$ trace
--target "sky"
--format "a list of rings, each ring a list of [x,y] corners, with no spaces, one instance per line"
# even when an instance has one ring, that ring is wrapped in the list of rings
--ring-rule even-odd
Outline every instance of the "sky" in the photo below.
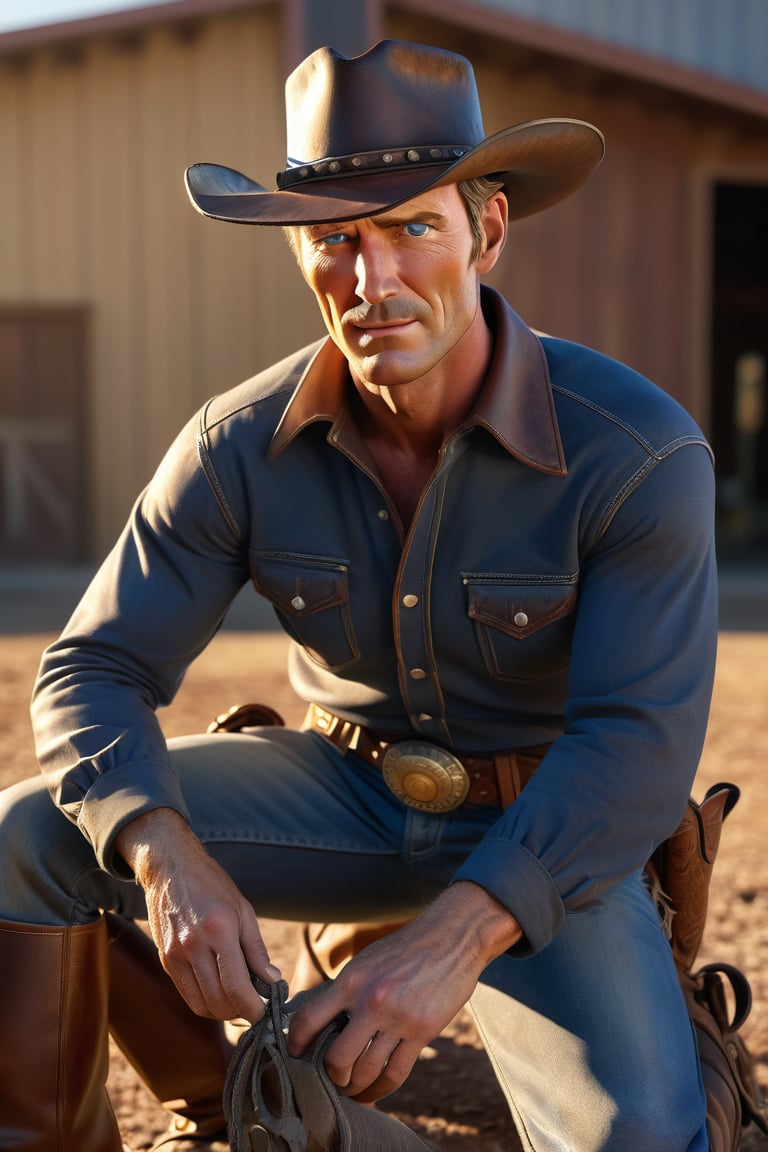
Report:
[[[92,16],[112,11],[152,5],[153,0],[0,0],[0,33],[45,24],[50,24]]]

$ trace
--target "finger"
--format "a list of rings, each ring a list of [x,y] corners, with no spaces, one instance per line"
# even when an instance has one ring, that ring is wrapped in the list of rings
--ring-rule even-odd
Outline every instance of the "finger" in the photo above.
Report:
[[[389,1038],[383,1034],[377,1033],[372,1038],[353,1064],[349,1078],[344,1084],[340,1083],[330,1071],[328,1061],[326,1061],[326,1068],[342,1094],[351,1097],[355,1097],[380,1079],[394,1053],[401,1042],[401,1038]]]
[[[280,969],[271,962],[270,958],[257,921],[255,916],[242,924],[240,938],[242,951],[248,970],[270,985],[283,978]]]
[[[403,1060],[395,1058],[395,1054],[404,1043],[399,1032],[390,1027],[381,1029],[371,1036],[370,1031],[373,1017],[363,1012],[353,1013],[349,1023],[329,1047],[324,1057],[324,1064],[330,1078],[346,1095],[355,1096],[382,1078],[387,1078],[388,1074],[386,1070],[390,1061],[394,1060],[393,1069],[398,1068]],[[411,1042],[415,1057],[420,1049]]]
[[[196,954],[194,961],[182,962],[175,960],[169,962],[168,972],[190,1008],[198,1015],[219,1020],[228,1020],[242,1016],[250,1022],[260,1019],[263,1013],[263,1002],[254,988],[241,953],[239,967],[241,980],[228,975],[233,961],[209,951],[201,954]]]
[[[167,973],[172,980],[179,993],[194,1014],[209,1017],[211,1014],[208,1009],[205,998],[201,990],[194,972],[190,965],[173,960],[169,960],[164,966]]]
[[[229,1008],[228,1016],[220,1018],[225,1019],[242,1017],[252,1024],[262,1018],[264,1007],[264,1002],[254,986],[251,975],[253,969],[247,960],[242,948],[238,946],[219,953],[216,957],[216,968],[218,981]]]
[[[410,1074],[421,1050],[418,1045],[412,1045],[402,1039],[391,1052],[379,1075],[366,1087],[356,1091],[352,1082],[345,1088],[339,1088],[339,1094],[352,1098],[362,1104],[374,1103],[393,1092],[403,1084]]]
[[[236,1005],[222,981],[220,973],[219,958],[215,953],[211,952],[195,958],[192,970],[204,1005],[204,1011],[199,1014],[222,1020],[233,1019],[240,1014]],[[257,1020],[261,1014],[261,1003],[260,999]],[[250,990],[257,999],[257,995],[251,984]]]
[[[318,990],[309,1001],[291,1015],[287,1041],[288,1050],[291,1056],[298,1057],[302,1055],[311,1047],[312,1043],[322,1030],[344,1012],[347,1006],[346,1000],[337,983],[332,983]],[[359,1046],[355,1055],[361,1050]]]

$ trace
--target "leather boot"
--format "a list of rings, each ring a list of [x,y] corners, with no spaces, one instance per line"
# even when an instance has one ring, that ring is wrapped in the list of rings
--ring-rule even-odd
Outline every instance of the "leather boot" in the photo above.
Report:
[[[106,1090],[108,1063],[107,1006],[108,986],[106,926],[102,920],[83,926],[50,927],[0,921],[0,1147],[6,1152],[122,1152],[123,1146]]]
[[[292,994],[309,989],[337,976],[346,963],[371,943],[392,933],[409,921],[357,923],[306,923],[302,930],[302,942],[289,984]]]
[[[682,975],[691,971],[702,942],[707,918],[710,881],[719,846],[723,822],[739,799],[739,789],[733,784],[721,783],[710,787],[700,805],[690,798],[684,815],[676,831],[656,850],[647,868],[652,892],[660,898],[663,913],[665,905],[672,909],[672,918],[662,915],[663,922],[667,927],[676,963]]]
[[[109,1029],[118,1046],[150,1090],[165,1108],[176,1114],[171,1130],[162,1145],[181,1152],[187,1147],[206,1152],[217,1147],[213,1141],[225,1128],[222,1099],[227,1069],[233,1050],[221,1023],[195,1015],[188,1007],[163,969],[153,942],[137,924],[118,916],[107,913],[110,976]]]

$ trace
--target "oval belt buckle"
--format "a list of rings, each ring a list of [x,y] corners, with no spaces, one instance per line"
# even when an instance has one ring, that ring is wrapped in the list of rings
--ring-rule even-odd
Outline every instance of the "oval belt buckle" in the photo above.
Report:
[[[432,744],[416,741],[404,741],[389,746],[383,758],[381,768],[384,779],[388,787],[403,803],[418,810],[437,813],[453,811],[462,804],[469,790],[469,776],[460,761],[448,751]]]

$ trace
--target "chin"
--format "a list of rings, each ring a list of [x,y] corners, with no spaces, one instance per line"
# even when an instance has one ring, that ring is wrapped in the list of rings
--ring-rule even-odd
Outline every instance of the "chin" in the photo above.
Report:
[[[432,365],[419,358],[404,357],[394,353],[381,352],[370,356],[364,356],[357,361],[356,369],[364,380],[378,389],[391,388],[411,383],[423,376]]]

